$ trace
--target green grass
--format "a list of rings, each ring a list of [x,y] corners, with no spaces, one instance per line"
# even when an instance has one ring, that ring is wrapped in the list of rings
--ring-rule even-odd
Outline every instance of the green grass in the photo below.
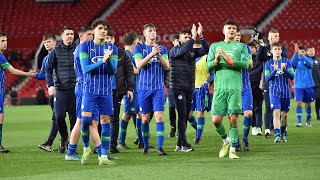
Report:
[[[222,142],[215,131],[211,121],[209,113],[206,114],[206,123],[202,139],[201,145],[194,146],[196,151],[190,153],[174,152],[176,138],[170,138],[167,136],[169,132],[169,124],[168,115],[165,113],[166,131],[165,144],[164,148],[169,155],[165,157],[158,156],[155,149],[151,149],[151,154],[148,156],[141,156],[141,149],[137,149],[132,142],[135,138],[133,125],[131,121],[128,127],[127,144],[132,148],[128,150],[122,150],[120,154],[113,155],[119,158],[116,166],[99,166],[98,161],[96,156],[92,154],[89,165],[81,165],[80,162],[66,162],[63,155],[56,152],[49,153],[39,149],[37,145],[45,141],[49,132],[51,123],[49,106],[31,106],[9,107],[5,107],[5,124],[3,130],[3,143],[11,152],[7,154],[0,154],[0,179],[82,179],[86,178],[91,179],[106,178],[125,179],[270,179],[274,178],[279,179],[319,179],[320,155],[320,138],[319,134],[320,128],[320,121],[312,120],[313,128],[308,128],[304,127],[300,128],[293,127],[296,122],[295,113],[295,105],[292,101],[289,117],[288,138],[288,143],[273,144],[273,138],[267,139],[260,137],[249,136],[251,147],[251,152],[239,152],[240,160],[231,160],[227,158],[219,158],[218,154]],[[155,121],[151,122],[151,143],[156,145],[155,130]],[[195,131],[188,125],[187,136],[189,142],[193,142]],[[59,136],[52,147],[57,148],[59,143]],[[79,153],[82,153],[82,145],[78,148]],[[228,127],[226,117],[223,123]],[[242,126],[239,131],[242,136]],[[241,125],[243,118],[240,117]]]

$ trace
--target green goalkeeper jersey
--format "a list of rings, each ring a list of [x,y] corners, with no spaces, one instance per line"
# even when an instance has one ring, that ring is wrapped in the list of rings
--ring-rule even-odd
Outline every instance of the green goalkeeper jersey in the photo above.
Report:
[[[249,62],[252,58],[248,51],[248,49],[246,45],[242,43],[234,41],[227,43],[223,41],[218,42],[214,43],[210,46],[206,67],[207,66],[208,71],[215,70],[215,83],[214,90],[240,90],[241,92],[242,86],[242,69],[248,69]],[[233,67],[226,63],[222,56],[219,60],[221,62],[217,65],[214,64],[215,56],[219,46],[234,62]]]

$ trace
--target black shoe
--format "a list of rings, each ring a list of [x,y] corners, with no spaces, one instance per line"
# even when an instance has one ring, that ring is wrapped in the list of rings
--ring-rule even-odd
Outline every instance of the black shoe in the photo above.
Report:
[[[117,146],[110,146],[110,152],[113,153],[120,153],[120,151],[115,147]]]
[[[149,148],[144,148],[142,154],[143,155],[148,155],[150,153]]]
[[[159,149],[157,153],[159,154],[157,155],[164,156],[162,155],[167,155],[167,154],[162,148],[160,149]]]
[[[195,145],[200,145],[201,140],[199,139],[195,139]]]
[[[236,152],[241,151],[241,145],[239,144],[237,144],[235,148],[235,150]]]
[[[171,130],[169,136],[170,137],[175,137],[176,133],[176,128],[172,127],[171,126]]]
[[[95,148],[92,153],[94,154],[98,154],[97,150]]]
[[[194,151],[194,148],[190,145],[192,144],[187,143],[185,146],[185,147],[193,149],[190,151]]]
[[[51,145],[47,144],[48,143],[44,143],[37,146],[39,147],[39,148],[49,152],[52,152],[53,151]]]
[[[136,137],[136,139],[132,142],[137,145],[138,145],[139,141],[138,137]]]
[[[249,142],[243,142],[242,145],[243,143],[243,147],[244,151],[248,151],[246,152],[250,151],[250,147]]]
[[[139,142],[138,145],[138,147],[139,149],[144,148],[144,144]]]
[[[1,145],[0,146],[0,153],[9,153],[9,150],[5,148]]]
[[[58,151],[60,153],[64,153],[67,149],[68,145],[68,141],[65,141],[61,140],[60,145]]]

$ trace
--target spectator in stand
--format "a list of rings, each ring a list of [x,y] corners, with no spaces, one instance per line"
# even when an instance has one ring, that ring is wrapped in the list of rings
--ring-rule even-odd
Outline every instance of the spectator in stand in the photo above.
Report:
[[[320,113],[319,115],[320,107],[320,58],[315,56],[315,47],[313,46],[307,46],[306,49],[307,56],[311,58],[313,60],[312,75],[315,84],[314,88],[315,102],[315,107],[316,119],[319,120],[320,120]]]
[[[41,84],[38,89],[36,98],[37,102],[37,104],[44,105],[42,104],[46,104],[46,99],[45,92]]]
[[[11,103],[13,105],[17,105],[18,103],[18,93],[16,89],[17,88],[13,88],[11,92],[10,91]]]

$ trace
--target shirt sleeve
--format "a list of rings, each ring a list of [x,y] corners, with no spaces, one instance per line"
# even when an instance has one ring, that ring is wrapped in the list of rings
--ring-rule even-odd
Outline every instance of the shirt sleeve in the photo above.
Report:
[[[7,61],[7,60],[3,54],[0,54],[0,65],[2,69],[6,69],[12,65]]]
[[[161,53],[160,53],[163,58],[163,59],[168,60],[168,51],[166,47],[164,46],[162,46],[161,49]]]
[[[142,59],[143,58],[142,51],[142,45],[141,44],[137,44],[134,49],[134,57],[135,61],[140,58]]]
[[[217,65],[214,64],[215,57],[216,47],[214,43],[212,44],[211,44],[208,55],[207,60],[206,66],[208,71],[209,71],[209,72],[213,70]]]

